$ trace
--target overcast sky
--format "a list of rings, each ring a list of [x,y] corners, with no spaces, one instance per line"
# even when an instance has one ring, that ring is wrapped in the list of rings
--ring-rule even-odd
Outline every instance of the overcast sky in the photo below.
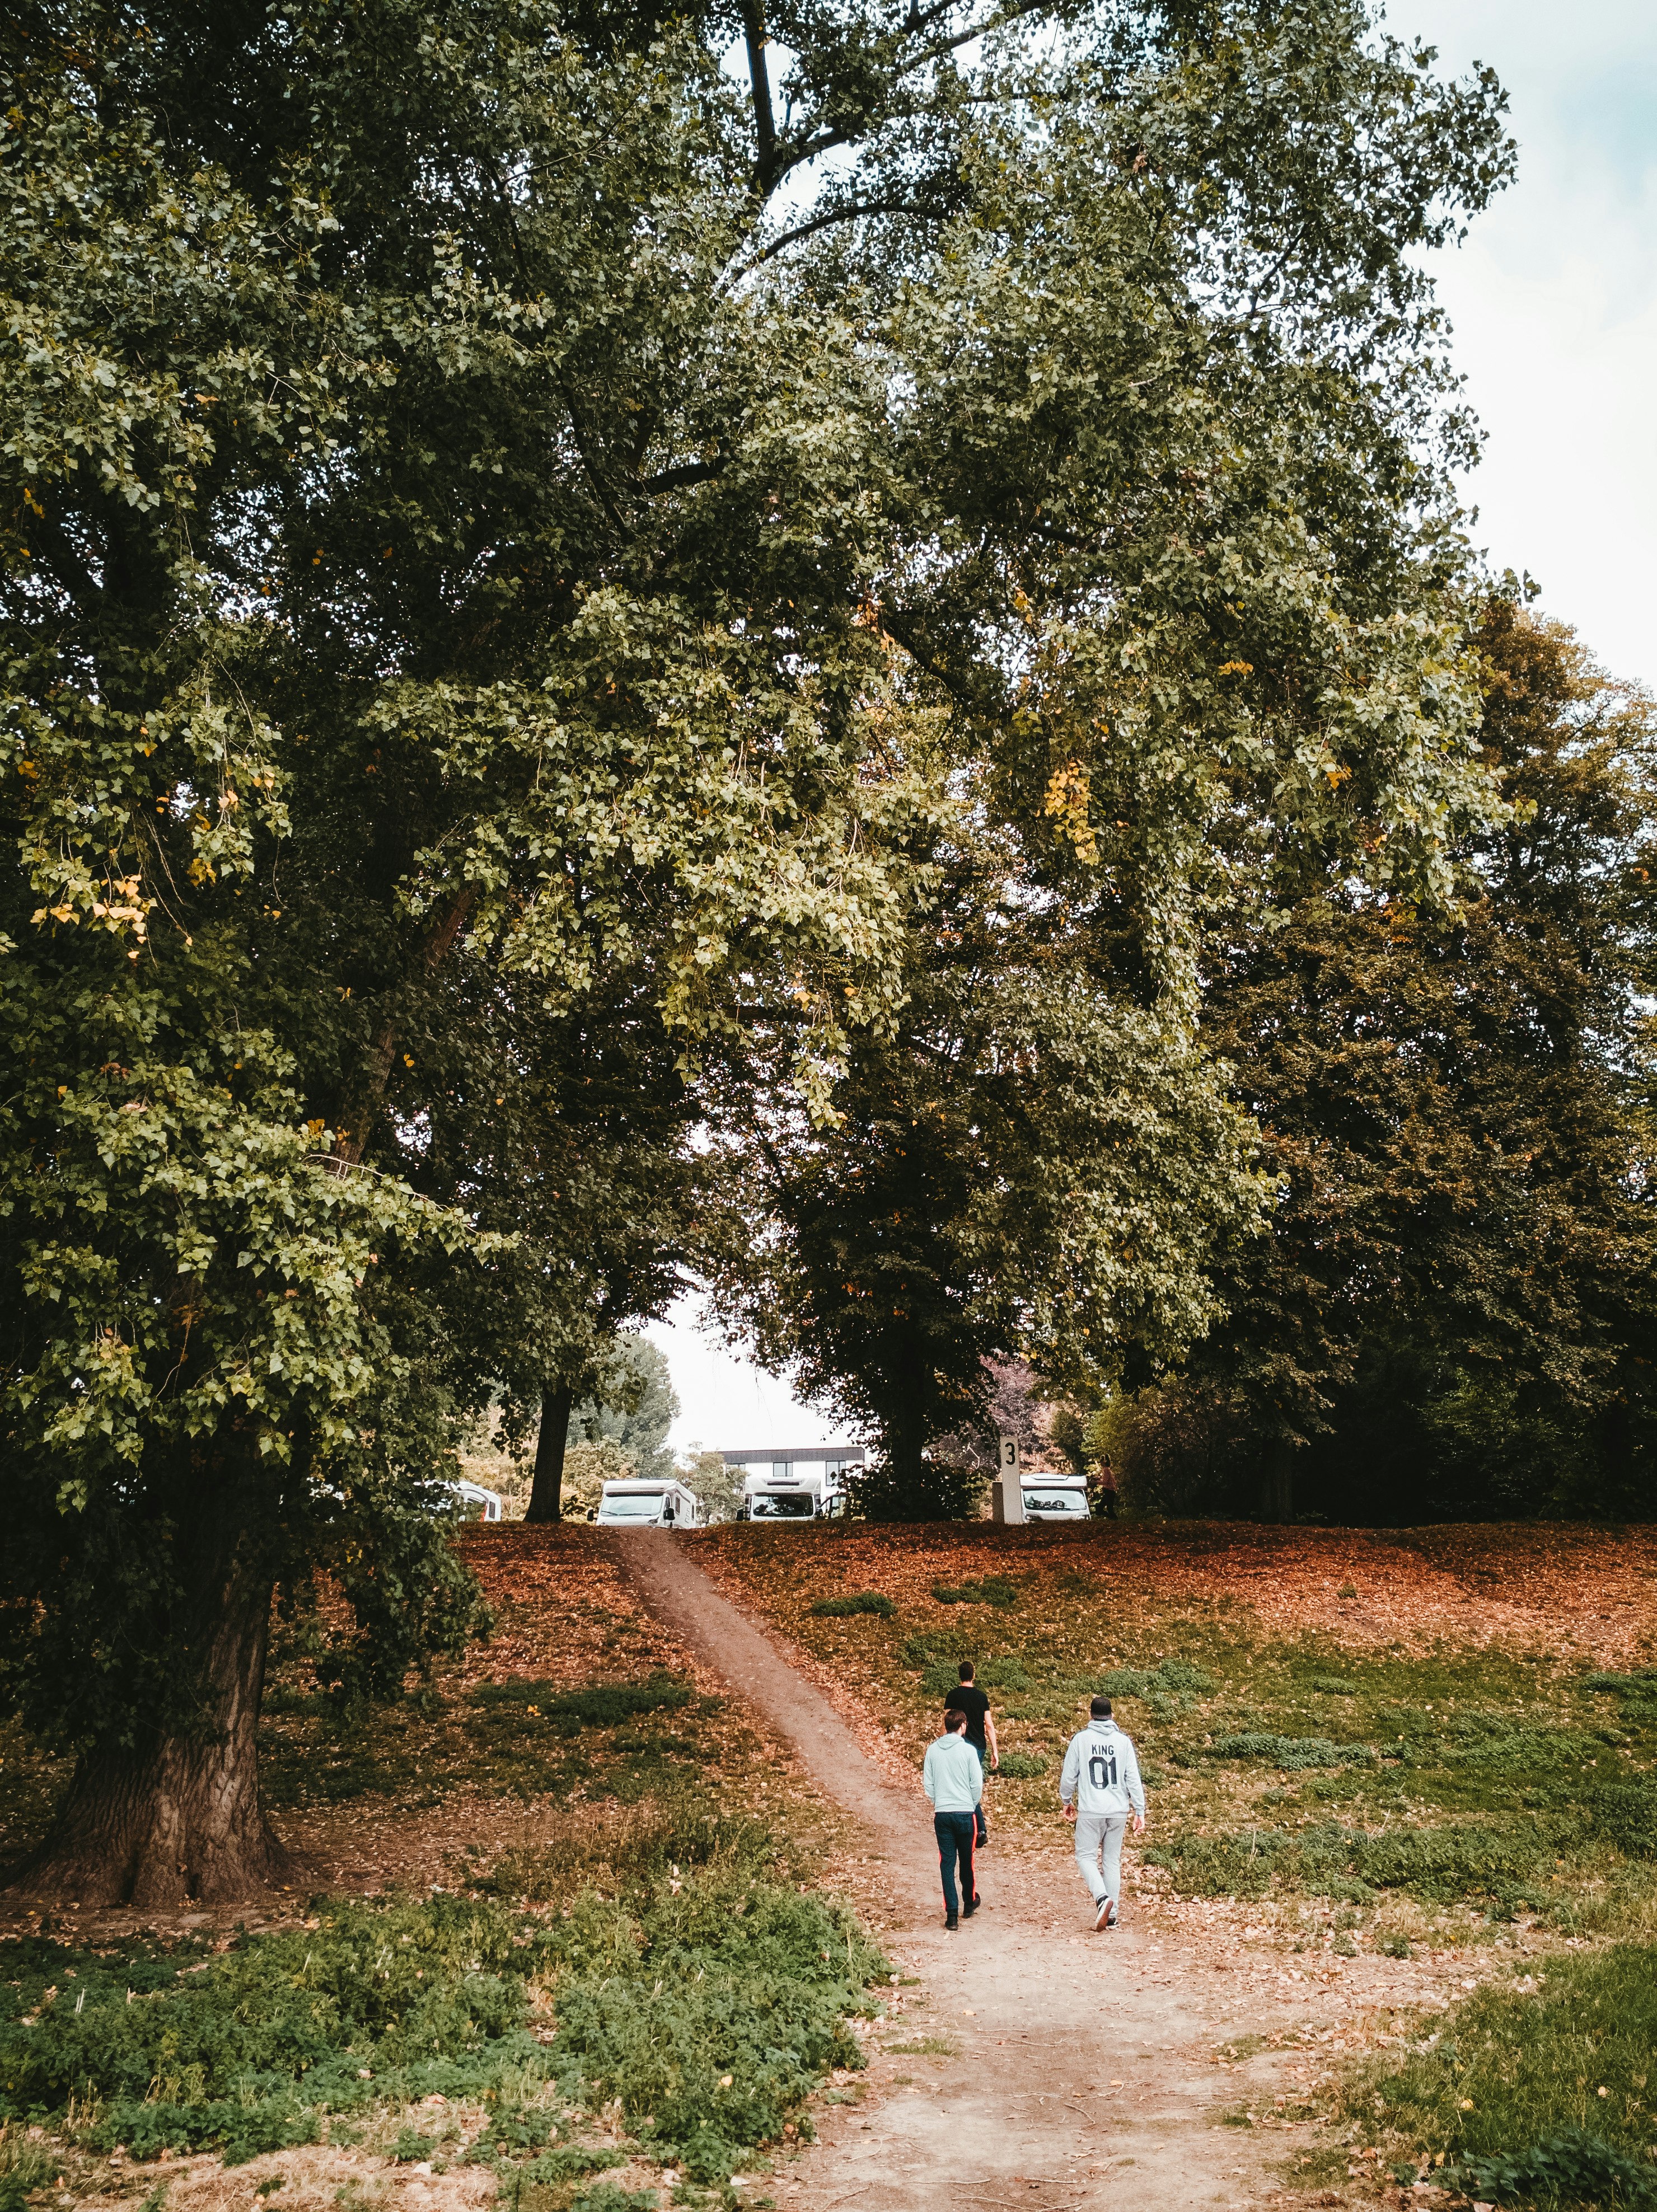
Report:
[[[1400,38],[1422,36],[1440,49],[1441,69],[1459,75],[1479,59],[1495,66],[1509,94],[1511,129],[1520,145],[1519,181],[1477,221],[1461,249],[1439,257],[1439,289],[1455,325],[1457,356],[1489,442],[1465,495],[1480,510],[1474,538],[1497,568],[1528,569],[1542,586],[1541,609],[1571,623],[1612,672],[1657,686],[1657,7],[1644,0],[1392,0],[1386,27]],[[695,1305],[688,1300],[649,1333],[667,1353],[683,1411],[672,1441],[723,1449],[837,1441],[836,1427],[795,1402],[786,1383],[726,1354],[698,1334]]]

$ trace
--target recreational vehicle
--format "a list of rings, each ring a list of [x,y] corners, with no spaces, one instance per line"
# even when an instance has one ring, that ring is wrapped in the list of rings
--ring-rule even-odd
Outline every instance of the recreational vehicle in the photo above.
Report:
[[[698,1521],[698,1504],[694,1492],[678,1480],[619,1480],[605,1482],[595,1520],[600,1526],[695,1528]]]
[[[796,1523],[842,1516],[846,1509],[845,1475],[861,1469],[866,1458],[862,1448],[835,1446],[768,1451],[727,1452],[724,1456],[728,1474],[742,1480],[738,1517],[748,1521]]]

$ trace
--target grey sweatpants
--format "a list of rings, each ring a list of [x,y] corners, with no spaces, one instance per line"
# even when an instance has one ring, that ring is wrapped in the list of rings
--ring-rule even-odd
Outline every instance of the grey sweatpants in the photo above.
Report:
[[[1078,1814],[1075,1822],[1075,1858],[1095,1905],[1108,1897],[1119,1902],[1121,1885],[1120,1867],[1124,1836],[1127,1824],[1126,1814]]]

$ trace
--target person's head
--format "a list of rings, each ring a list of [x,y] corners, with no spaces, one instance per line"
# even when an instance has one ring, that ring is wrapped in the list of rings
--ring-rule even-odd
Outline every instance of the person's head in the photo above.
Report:
[[[1112,1718],[1112,1700],[1107,1696],[1095,1695],[1090,1700],[1090,1716],[1096,1720]]]
[[[966,1714],[958,1707],[949,1707],[943,1715],[946,1732],[959,1734],[965,1730],[966,1721]]]
[[[971,1661],[963,1661],[959,1664],[958,1673],[960,1684],[966,1686],[972,1684],[975,1677],[975,1666]]]

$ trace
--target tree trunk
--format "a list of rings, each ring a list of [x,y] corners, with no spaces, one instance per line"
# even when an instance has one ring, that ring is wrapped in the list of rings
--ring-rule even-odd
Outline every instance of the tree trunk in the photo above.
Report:
[[[254,1898],[290,1874],[289,1857],[265,1819],[259,1789],[256,1735],[264,1683],[274,1579],[247,1529],[240,1485],[231,1477],[207,1492],[193,1528],[180,1528],[180,1607],[201,1710],[194,1723],[155,1730],[135,1743],[94,1746],[82,1755],[48,1838],[13,1877],[13,1887],[26,1895],[168,1911],[192,1901],[218,1905]]]
[[[1261,1492],[1261,1517],[1269,1522],[1288,1523],[1294,1519],[1294,1446],[1280,1439],[1269,1446],[1263,1472]]]
[[[531,1495],[525,1517],[526,1522],[552,1522],[562,1519],[562,1486],[568,1431],[573,1404],[573,1387],[562,1383],[543,1395]]]

